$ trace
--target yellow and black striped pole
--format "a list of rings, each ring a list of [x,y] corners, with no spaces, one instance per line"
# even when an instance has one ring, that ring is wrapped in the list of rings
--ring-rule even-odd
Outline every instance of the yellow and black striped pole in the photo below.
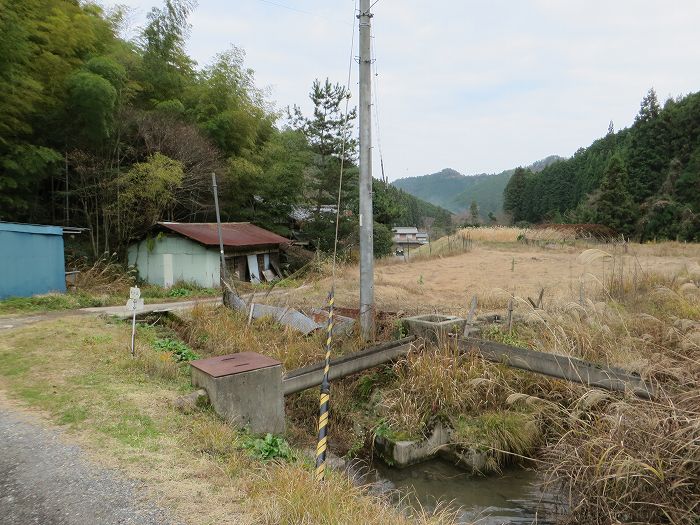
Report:
[[[320,407],[318,427],[318,438],[316,454],[316,467],[315,476],[317,481],[323,481],[325,473],[327,444],[327,430],[329,410],[330,388],[329,378],[330,360],[332,339],[334,307],[334,290],[331,289],[328,299],[329,315],[328,315],[325,363],[324,371],[320,393]]]

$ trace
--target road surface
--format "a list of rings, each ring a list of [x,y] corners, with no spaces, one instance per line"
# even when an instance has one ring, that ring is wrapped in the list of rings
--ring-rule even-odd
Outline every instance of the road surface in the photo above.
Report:
[[[107,469],[92,463],[80,447],[63,442],[61,431],[45,429],[38,420],[21,414],[0,403],[0,525],[158,525],[177,524],[166,511],[147,501],[144,497],[144,488],[138,483],[127,478],[119,472]]]

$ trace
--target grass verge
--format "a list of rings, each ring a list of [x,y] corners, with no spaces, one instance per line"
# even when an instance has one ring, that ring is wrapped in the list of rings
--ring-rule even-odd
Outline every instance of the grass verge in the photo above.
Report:
[[[151,343],[168,335],[156,328],[139,328],[137,359],[130,358],[128,350],[130,331],[128,325],[89,318],[63,318],[5,332],[0,345],[0,386],[6,395],[21,405],[42,410],[53,423],[65,426],[71,436],[85,444],[99,461],[122,470],[146,483],[152,497],[173,510],[178,517],[191,524],[230,523],[370,523],[379,515],[385,523],[405,524],[409,520],[386,500],[368,495],[363,489],[352,487],[346,479],[334,474],[329,482],[319,485],[312,481],[312,468],[296,459],[290,462],[258,461],[250,455],[247,437],[223,422],[210,410],[194,410],[187,414],[174,408],[172,402],[177,396],[190,390],[186,365],[177,363],[168,353],[156,350]],[[420,517],[426,523],[451,523],[451,515],[445,512],[432,517]]]

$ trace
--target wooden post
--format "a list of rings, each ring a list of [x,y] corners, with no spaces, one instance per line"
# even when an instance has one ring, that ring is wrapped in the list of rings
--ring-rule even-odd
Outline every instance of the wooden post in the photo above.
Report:
[[[510,334],[512,332],[513,312],[513,296],[509,299],[508,308],[508,330]]]
[[[467,318],[467,324],[472,324],[475,313],[477,306],[477,295],[475,294],[472,298],[469,312]]]

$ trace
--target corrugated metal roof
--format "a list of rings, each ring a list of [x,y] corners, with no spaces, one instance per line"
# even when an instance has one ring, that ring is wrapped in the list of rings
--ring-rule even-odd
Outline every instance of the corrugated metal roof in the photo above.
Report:
[[[246,222],[222,223],[222,237],[224,246],[233,247],[241,247],[280,244],[289,244],[290,240],[267,230]],[[189,223],[159,222],[158,225],[205,245],[218,245],[219,241],[216,223]]]
[[[41,225],[20,223],[0,222],[0,231],[6,231],[20,233],[51,235],[63,235],[63,228],[59,226]]]

